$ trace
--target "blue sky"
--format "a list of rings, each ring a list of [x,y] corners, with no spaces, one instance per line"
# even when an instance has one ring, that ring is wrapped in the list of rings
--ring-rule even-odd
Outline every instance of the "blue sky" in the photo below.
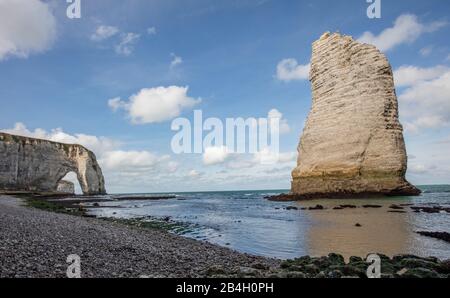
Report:
[[[367,4],[365,0],[330,1],[275,1],[267,0],[211,1],[81,0],[81,19],[67,19],[65,1],[13,0],[0,0],[0,130],[63,141],[81,143],[94,151],[99,159],[106,177],[108,192],[138,192],[289,188],[290,172],[295,165],[295,151],[311,102],[310,85],[305,74],[311,53],[311,43],[326,31],[337,31],[375,44],[386,54],[396,74],[397,91],[407,147],[410,156],[408,177],[414,184],[450,183],[450,69],[450,26],[449,22],[450,2],[441,0],[422,1],[382,1],[382,19],[369,19],[366,14]],[[165,95],[170,96],[170,85],[181,91],[179,116],[192,118],[194,109],[201,109],[205,117],[264,117],[275,108],[289,124],[289,131],[281,135],[282,162],[268,168],[254,164],[254,156],[222,156],[217,162],[206,163],[203,155],[174,155],[169,144],[174,133],[170,128],[173,115],[158,114],[162,120],[152,120],[154,116],[141,109],[131,112],[129,98],[143,90],[156,90],[159,86]],[[115,111],[108,102],[115,97],[117,105]],[[136,113],[147,118],[136,124]],[[287,68],[280,64],[290,58],[291,67]],[[156,113],[161,106],[146,107]]]

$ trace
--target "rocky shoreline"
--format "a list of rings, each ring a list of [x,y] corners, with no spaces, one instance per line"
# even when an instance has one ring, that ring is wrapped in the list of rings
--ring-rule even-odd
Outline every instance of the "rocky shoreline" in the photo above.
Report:
[[[369,264],[359,257],[351,257],[349,262],[345,262],[343,257],[337,254],[332,254],[322,257],[303,257],[285,261],[240,253],[227,248],[187,238],[170,233],[163,227],[156,225],[143,225],[138,221],[128,222],[105,220],[80,216],[84,212],[75,212],[68,214],[47,211],[24,206],[24,200],[9,196],[0,196],[0,273],[0,277],[64,277],[68,265],[65,260],[69,254],[79,254],[82,262],[82,277],[214,277],[319,278],[366,277],[366,271]],[[450,278],[450,260],[444,261],[431,257],[425,258],[409,255],[389,257],[379,254],[382,261],[381,266],[382,278],[401,278],[421,277]]]

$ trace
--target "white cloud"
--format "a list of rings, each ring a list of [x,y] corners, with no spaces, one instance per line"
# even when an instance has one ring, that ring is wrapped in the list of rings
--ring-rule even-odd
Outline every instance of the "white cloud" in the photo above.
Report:
[[[158,156],[148,151],[127,151],[117,150],[107,152],[103,155],[100,161],[103,166],[107,169],[114,169],[118,170],[123,169],[128,169],[130,168],[135,169],[140,168],[140,169],[153,167],[157,163],[162,160]]]
[[[271,151],[267,148],[265,148],[254,154],[253,158],[253,162],[255,163],[272,164],[276,165],[279,164],[292,162],[296,160],[297,154],[298,153],[292,152],[279,153],[277,154]]]
[[[426,166],[421,164],[412,164],[408,166],[408,172],[415,174],[423,174],[428,172],[428,170]]]
[[[411,86],[424,81],[435,79],[439,77],[445,73],[450,70],[450,68],[445,66],[440,65],[432,67],[426,68],[422,68],[414,66],[405,66],[400,67],[394,71],[394,75],[395,85],[397,87],[407,86]]]
[[[401,44],[412,43],[423,34],[436,31],[447,24],[446,22],[434,22],[427,24],[423,24],[419,22],[417,16],[410,14],[404,14],[395,19],[394,26],[384,30],[377,36],[367,30],[358,40],[359,42],[371,44],[375,45],[380,51],[387,51]]]
[[[108,100],[108,105],[111,109],[114,113],[115,112],[120,109],[128,107],[124,101],[122,101],[120,97],[116,97]]]
[[[427,57],[425,56],[429,56],[432,52],[433,50],[433,46],[428,46],[423,48],[419,51],[421,55]]]
[[[170,161],[169,163],[168,161],[167,167],[168,171],[172,173],[176,172],[178,170],[179,164],[179,163],[174,161]]]
[[[113,26],[108,26],[102,25],[98,27],[97,27],[96,31],[90,36],[91,40],[96,41],[96,42],[105,40],[115,35],[119,32],[119,29],[118,28]]]
[[[149,27],[147,30],[147,34],[150,35],[155,35],[157,32],[156,27],[152,26],[154,27]]]
[[[23,123],[19,122],[15,124],[14,128],[8,129],[3,129],[2,132],[35,138],[44,139],[52,141],[65,143],[72,144],[79,144],[84,146],[95,153],[100,156],[102,154],[119,146],[119,142],[113,140],[105,137],[100,137],[78,133],[73,135],[66,133],[60,128],[53,129],[49,132],[43,129],[39,128],[35,129],[34,131],[30,131]]]
[[[142,124],[162,122],[178,117],[184,109],[188,109],[201,102],[201,99],[196,99],[192,98],[187,95],[188,87],[168,86],[170,87],[161,87],[142,89],[136,94],[131,96],[128,102],[122,101],[117,98],[109,100],[108,104],[113,110],[122,109],[126,110],[133,124]]]
[[[189,170],[188,176],[192,178],[196,178],[200,176],[202,174],[196,170],[191,170],[190,172]]]
[[[310,64],[300,65],[298,64],[297,60],[292,58],[287,58],[289,59],[284,59],[278,63],[277,68],[276,78],[281,81],[284,81],[288,82],[294,80],[304,80],[308,79],[309,75],[310,68]]]
[[[287,120],[283,118],[283,114],[276,109],[273,109],[268,112],[268,118],[278,118],[279,120],[279,133],[281,134],[285,134],[290,132],[290,127]]]
[[[182,58],[178,56],[173,53],[171,53],[171,55],[172,59],[170,64],[170,68],[173,68],[183,63],[183,59]]]
[[[133,52],[134,48],[134,46],[139,39],[141,35],[134,33],[131,32],[129,33],[122,34],[120,44],[116,45],[115,49],[116,53],[121,55],[128,56]]]
[[[224,146],[217,146],[215,147],[209,147],[205,148],[203,155],[203,163],[206,165],[211,165],[220,164],[224,162],[228,158],[229,154],[226,147]]]
[[[38,0],[0,0],[0,61],[12,55],[20,58],[26,58],[31,54],[36,53],[40,53],[50,48],[56,37],[56,20],[50,9],[48,4]]]
[[[422,129],[433,128],[442,128],[450,125],[450,70],[446,70],[448,71],[436,78],[426,81],[422,81],[407,88],[399,97],[401,116],[406,118],[405,129],[410,132],[417,132]]]

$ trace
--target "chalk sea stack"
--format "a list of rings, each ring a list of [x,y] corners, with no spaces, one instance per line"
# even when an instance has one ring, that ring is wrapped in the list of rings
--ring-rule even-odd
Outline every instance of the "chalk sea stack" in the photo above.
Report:
[[[62,192],[69,193],[73,192],[73,185],[69,182],[62,180],[67,173],[75,171],[84,195],[90,195],[104,194],[106,193],[102,171],[96,160],[95,154],[81,145],[60,143],[8,134],[4,133],[0,133],[0,191],[7,192],[48,192],[55,193]]]
[[[404,179],[407,168],[407,157],[403,135],[403,129],[398,118],[398,105],[391,66],[386,57],[373,45],[359,43],[349,36],[345,36],[338,33],[324,33],[312,46],[312,54],[310,76],[312,88],[312,106],[298,148],[299,155],[297,166],[292,173],[291,195],[309,197],[328,197],[356,195],[418,195],[421,191]]]

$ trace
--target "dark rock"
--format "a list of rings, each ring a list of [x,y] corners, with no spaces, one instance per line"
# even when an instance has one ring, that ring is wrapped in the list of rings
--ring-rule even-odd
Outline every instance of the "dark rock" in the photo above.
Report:
[[[407,271],[400,276],[403,278],[438,278],[440,277],[439,274],[432,270],[425,268],[415,268],[411,269],[405,270]]]
[[[450,243],[450,233],[446,232],[438,232],[420,231],[415,232],[421,235],[434,238],[442,240],[446,242]]]
[[[445,260],[441,262],[440,261],[439,268],[436,270],[440,273],[445,274],[450,274],[450,259],[446,260]]]
[[[383,206],[379,205],[375,205],[368,204],[366,205],[361,206],[364,208],[380,208]]]
[[[328,260],[334,265],[345,265],[345,261],[343,256],[335,253],[330,253],[328,256]]]
[[[286,210],[298,210],[298,207],[293,206],[290,206],[286,207]]]
[[[338,270],[332,270],[334,271],[330,271],[327,275],[328,278],[341,278],[343,276],[342,272],[341,272]]]
[[[434,262],[422,259],[416,258],[405,258],[400,261],[399,265],[403,268],[411,269],[416,268],[424,268],[429,269],[434,271],[439,269],[440,265]]]
[[[270,201],[275,201],[284,202],[301,200],[301,198],[299,196],[290,194],[279,194],[281,195],[269,196],[265,196],[264,198],[269,200]]]
[[[270,267],[266,265],[261,263],[254,263],[256,264],[252,264],[251,267],[256,269],[263,270],[268,270],[269,268]]]
[[[352,209],[357,208],[355,205],[352,205],[346,204],[348,205],[340,205],[339,207],[346,209],[344,208],[348,208]]]
[[[408,254],[401,254],[393,256],[392,261],[395,263],[397,263],[403,260],[404,259],[416,259],[430,261],[436,261],[436,258],[432,257],[425,258],[414,255]]]
[[[306,273],[301,272],[297,272],[293,271],[295,272],[290,272],[286,273],[285,277],[288,278],[305,278],[308,277],[304,274]]]
[[[363,226],[359,223],[356,223],[355,226],[357,227],[361,227]]]
[[[351,256],[349,259],[349,264],[361,262],[365,262],[364,261],[361,257],[355,256]]]
[[[345,276],[352,277],[356,277],[365,278],[367,277],[367,273],[366,272],[367,268],[360,266],[355,266],[348,264],[341,269],[341,271]]]
[[[318,204],[319,205],[317,205],[313,207],[310,207],[307,209],[312,210],[322,210],[325,208],[323,206]]]
[[[315,277],[316,278],[326,278],[326,275],[324,271],[322,271],[318,273]]]
[[[445,212],[450,213],[450,208],[439,206],[428,207],[424,206],[413,206],[409,208],[413,209],[411,210],[418,211],[428,213],[439,213],[444,211]]]
[[[221,274],[225,274],[227,273],[225,269],[221,266],[217,265],[214,265],[210,267],[206,270],[206,275],[208,276]]]
[[[306,265],[311,263],[312,259],[310,256],[301,256],[303,257],[287,260],[283,261],[280,265],[281,268],[288,268],[292,266],[301,266]]]
[[[404,209],[404,208],[398,205],[394,204],[390,205],[392,206],[389,206],[389,208],[397,210],[400,210]]]
[[[304,272],[311,275],[315,275],[319,273],[320,271],[320,270],[316,265],[312,264],[308,264],[304,266],[303,269]]]

